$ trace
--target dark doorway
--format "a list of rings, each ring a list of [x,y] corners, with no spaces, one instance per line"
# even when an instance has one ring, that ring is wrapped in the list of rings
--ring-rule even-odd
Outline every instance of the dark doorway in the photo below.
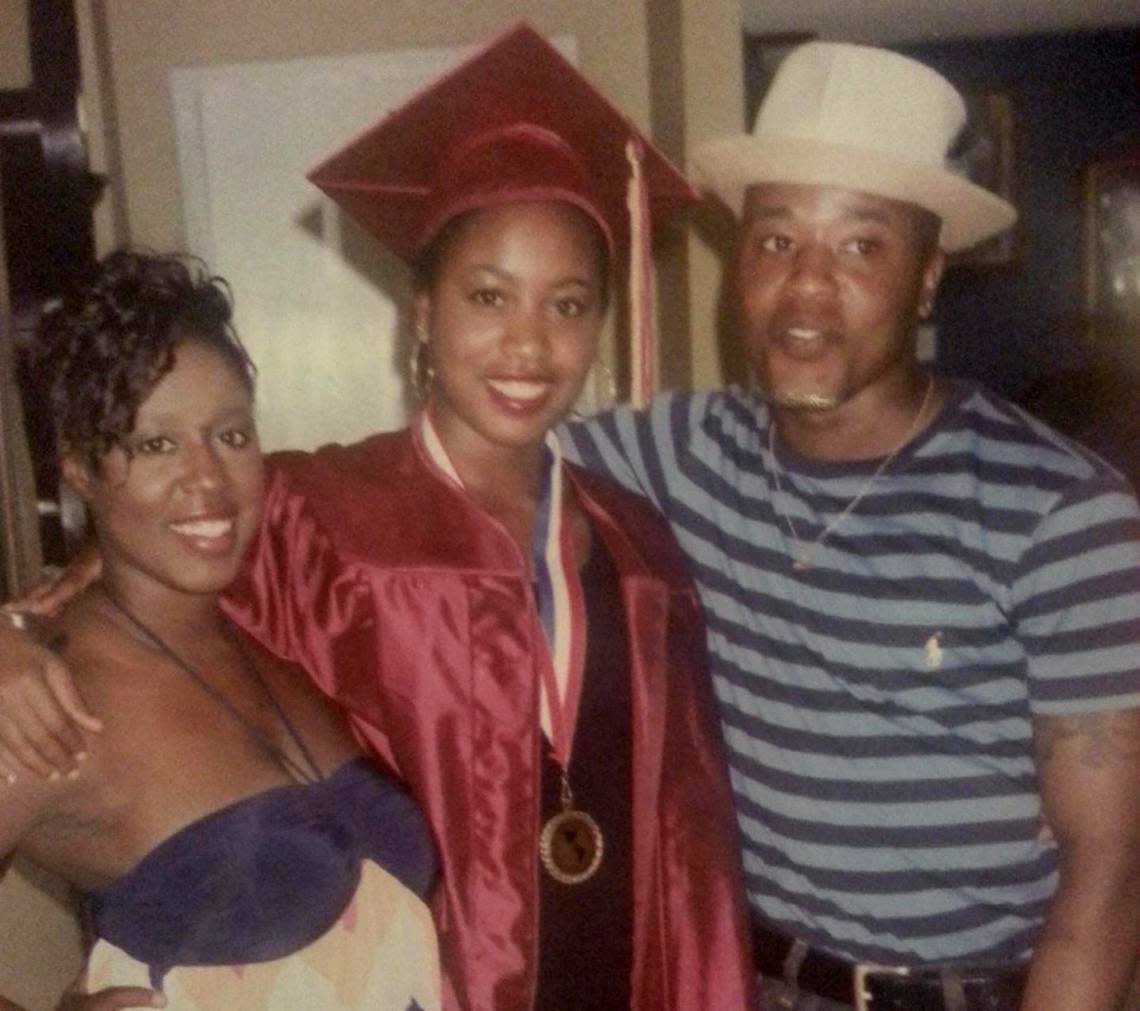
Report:
[[[43,311],[75,278],[84,276],[94,264],[95,250],[92,211],[101,189],[101,181],[90,173],[85,140],[79,123],[80,55],[74,0],[27,0],[28,49],[32,77],[27,87],[0,91],[0,183],[5,257],[19,382],[24,394],[25,423],[33,461],[44,560],[58,565],[66,559],[66,545],[59,504],[60,494],[54,459],[54,438],[42,398],[31,394],[36,385],[23,354]]]

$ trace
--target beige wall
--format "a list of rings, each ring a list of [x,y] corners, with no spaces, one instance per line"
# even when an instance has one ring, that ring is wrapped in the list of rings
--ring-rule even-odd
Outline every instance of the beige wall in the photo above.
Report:
[[[81,947],[79,926],[71,911],[68,891],[58,881],[43,875],[32,868],[19,867],[8,873],[0,887],[0,993],[31,1011],[49,1011],[56,1006],[60,995],[76,976],[81,966]]]
[[[724,0],[678,0],[682,9],[682,51],[684,59],[685,90],[686,150],[690,153],[708,139],[744,132],[741,4]],[[688,336],[691,385],[697,389],[718,386],[726,379],[739,380],[741,376],[734,334],[720,307],[722,269],[731,251],[733,223],[724,209],[707,202],[692,214],[689,241],[689,291]]]
[[[651,132],[657,144],[684,166],[694,148],[709,138],[740,131],[742,122],[741,15],[738,0],[645,0],[650,52]],[[685,228],[666,238],[657,255],[659,329],[662,348],[661,380],[664,388],[707,387],[721,383],[726,352],[735,343],[721,332],[719,305],[722,266],[732,242],[723,217],[704,204],[690,212]]]
[[[183,244],[168,72],[173,67],[388,50],[404,47],[462,45],[484,38],[522,15],[547,34],[574,34],[579,41],[581,66],[606,95],[643,126],[648,120],[647,46],[644,13],[640,3],[597,0],[519,2],[515,0],[481,0],[476,4],[445,0],[223,0],[105,0],[115,104],[119,120],[126,207],[131,239],[163,249]]]
[[[27,11],[30,0],[0,0],[0,90],[9,90],[26,87],[30,84],[31,74],[30,56],[27,37],[28,27]]]

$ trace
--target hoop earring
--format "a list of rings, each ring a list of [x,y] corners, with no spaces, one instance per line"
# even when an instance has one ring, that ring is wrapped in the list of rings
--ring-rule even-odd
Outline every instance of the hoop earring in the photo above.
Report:
[[[601,410],[610,408],[618,404],[618,389],[616,377],[612,369],[606,362],[599,358],[594,363],[593,370],[595,374],[593,383],[595,395]]]
[[[417,332],[408,361],[408,377],[411,390],[417,402],[422,402],[426,400],[431,390],[435,376],[434,366],[431,360],[430,346],[427,340],[426,333],[421,327],[417,327]]]
[[[594,359],[575,406],[568,413],[568,419],[572,421],[583,421],[592,415],[616,406],[618,402],[618,391],[616,379],[612,369],[602,359]]]

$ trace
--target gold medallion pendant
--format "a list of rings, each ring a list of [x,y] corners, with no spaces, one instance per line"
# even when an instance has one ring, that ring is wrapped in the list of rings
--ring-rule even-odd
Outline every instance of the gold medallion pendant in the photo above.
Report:
[[[593,877],[601,863],[604,850],[604,839],[598,823],[587,813],[569,807],[549,819],[543,827],[539,842],[539,851],[542,864],[551,877],[563,884],[577,885]]]

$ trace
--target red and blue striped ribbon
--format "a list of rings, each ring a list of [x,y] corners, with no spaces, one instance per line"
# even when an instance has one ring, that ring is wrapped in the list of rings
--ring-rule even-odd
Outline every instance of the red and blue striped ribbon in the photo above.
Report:
[[[568,767],[581,694],[586,646],[586,609],[568,513],[565,503],[564,467],[560,445],[553,433],[546,433],[543,471],[531,538],[529,561],[537,613],[548,649],[540,655],[540,722],[554,750],[554,755],[564,769]],[[425,409],[417,427],[424,450],[439,470],[460,489],[464,486]]]

